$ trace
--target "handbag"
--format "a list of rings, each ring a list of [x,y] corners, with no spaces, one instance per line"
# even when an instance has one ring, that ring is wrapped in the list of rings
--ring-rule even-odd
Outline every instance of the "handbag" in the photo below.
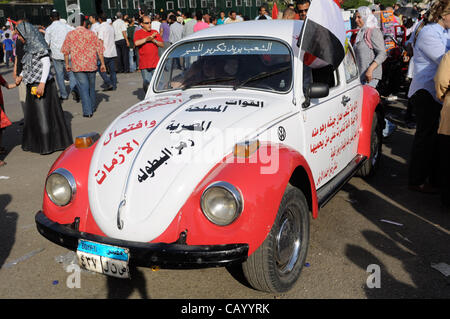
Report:
[[[12,124],[8,117],[6,115],[0,107],[0,129],[6,128]]]

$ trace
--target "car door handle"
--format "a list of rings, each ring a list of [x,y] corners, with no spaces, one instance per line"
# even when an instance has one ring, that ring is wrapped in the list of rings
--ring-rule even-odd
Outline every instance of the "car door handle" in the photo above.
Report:
[[[347,104],[351,99],[350,97],[343,95],[341,102],[342,105],[343,103],[343,106],[346,106]]]

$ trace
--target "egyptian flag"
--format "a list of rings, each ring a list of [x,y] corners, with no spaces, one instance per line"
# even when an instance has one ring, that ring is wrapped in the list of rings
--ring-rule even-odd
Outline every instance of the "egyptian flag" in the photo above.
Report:
[[[344,22],[340,8],[340,4],[339,0],[314,0],[311,3],[303,29],[303,35],[301,51],[304,55],[303,59],[304,63],[312,68],[319,68],[327,65],[331,65],[336,69],[340,64],[344,58],[345,54],[346,40],[346,35]]]
[[[8,23],[9,21],[10,30],[13,31],[14,27],[13,28],[13,24],[16,25],[17,25],[17,22],[9,18],[7,18]]]

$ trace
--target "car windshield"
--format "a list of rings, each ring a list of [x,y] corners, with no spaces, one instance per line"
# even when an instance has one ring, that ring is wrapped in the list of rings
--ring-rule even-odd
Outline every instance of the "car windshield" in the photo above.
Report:
[[[184,43],[172,49],[164,62],[155,85],[155,90],[160,92],[177,89],[185,90],[192,87],[213,86],[230,87],[234,89],[245,88],[251,88],[282,92],[290,91],[292,80],[292,67],[291,54],[287,46],[274,40],[251,39],[231,39],[206,40]]]

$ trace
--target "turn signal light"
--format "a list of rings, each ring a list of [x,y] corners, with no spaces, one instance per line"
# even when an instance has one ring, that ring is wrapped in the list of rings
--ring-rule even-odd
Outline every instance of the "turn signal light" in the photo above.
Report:
[[[234,147],[234,156],[237,157],[242,157],[247,158],[249,157],[259,149],[260,145],[260,141],[259,140],[256,140],[252,141],[246,141],[242,143],[237,143]]]
[[[76,148],[87,148],[94,144],[100,137],[100,136],[98,133],[94,132],[86,134],[79,136],[77,136],[74,143]]]

